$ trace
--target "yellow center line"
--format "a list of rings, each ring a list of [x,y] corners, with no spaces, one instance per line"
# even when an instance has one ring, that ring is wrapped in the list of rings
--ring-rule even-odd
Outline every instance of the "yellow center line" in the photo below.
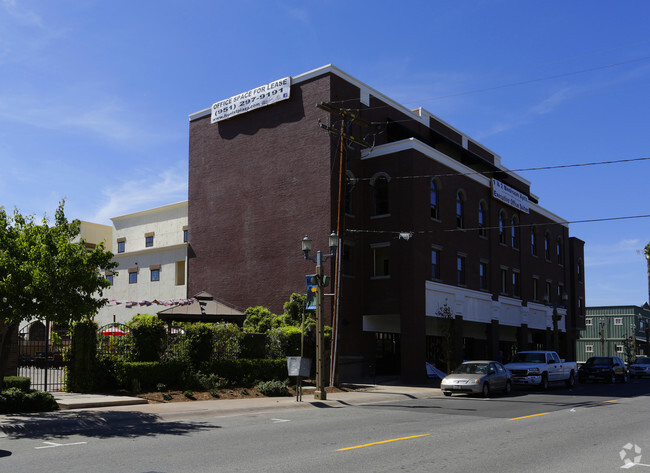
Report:
[[[342,451],[361,448],[393,442],[398,441],[422,437],[430,435],[431,434],[420,434],[422,435],[418,435],[406,437],[387,440],[372,443],[361,445],[350,447],[343,448],[336,450],[338,451]]]
[[[618,401],[616,400],[609,400],[607,401],[602,401],[597,404],[613,403]]]
[[[541,413],[525,416],[508,419],[511,420],[516,420],[530,418],[550,414],[550,412],[544,412],[546,413]]]

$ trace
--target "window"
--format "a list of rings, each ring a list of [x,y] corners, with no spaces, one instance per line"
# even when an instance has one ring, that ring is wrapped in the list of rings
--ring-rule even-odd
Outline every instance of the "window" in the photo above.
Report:
[[[551,286],[551,282],[547,281],[545,284],[545,291],[544,298],[547,303],[550,302]]]
[[[118,253],[124,253],[125,251],[125,246],[126,238],[118,238],[117,243],[117,249]]]
[[[344,193],[345,191],[344,200],[344,212],[349,215],[353,214],[352,213],[352,191],[356,182],[354,176],[351,172],[347,171],[346,174],[346,179]]]
[[[373,255],[373,277],[379,278],[382,277],[387,277],[390,275],[389,268],[389,252],[390,248],[389,244],[380,244],[372,247]]]
[[[499,243],[503,245],[507,244],[506,243],[505,222],[506,216],[505,217],[505,212],[502,210],[499,214],[498,229],[499,227]]]
[[[137,272],[137,268],[135,269],[129,269],[129,284],[133,284],[137,283],[137,277],[138,273]]]
[[[520,297],[521,295],[520,278],[520,273],[517,271],[513,271],[512,276],[512,282],[513,296],[516,297]]]
[[[583,281],[583,264],[582,259],[579,259],[577,263],[576,269],[577,275],[577,279],[581,284]]]
[[[593,345],[585,345],[585,352],[588,353],[593,353]]]
[[[464,228],[464,199],[465,201],[464,193],[458,190],[456,200],[456,212],[457,228]]]
[[[544,246],[545,258],[547,261],[551,261],[551,256],[550,233],[546,232],[544,240]]]
[[[614,318],[614,325],[623,325],[623,319],[620,317],[616,317],[618,318]]]
[[[438,186],[435,180],[431,180],[430,193],[430,217],[433,219],[438,220],[439,218],[438,191]]]
[[[388,179],[386,175],[380,174],[371,181],[373,187],[374,207],[374,215],[377,216],[390,214],[389,213]]]
[[[432,249],[431,254],[431,274],[432,280],[440,280],[440,259],[441,251],[438,249]]]
[[[153,283],[154,282],[160,281],[160,266],[155,266],[150,268],[150,279]]]
[[[112,274],[106,274],[105,276],[106,278],[109,282],[112,287],[114,283],[114,275]]]
[[[479,265],[479,275],[480,289],[483,290],[487,290],[489,289],[488,284],[488,263],[484,262],[480,262]]]
[[[591,326],[593,325],[592,318],[590,317],[585,319],[585,325],[587,326]]]
[[[185,226],[183,228],[183,242],[186,243],[189,241],[188,236],[189,236],[188,233],[189,233],[188,228],[189,227]]]
[[[462,285],[462,286],[466,285],[466,258],[463,256],[457,256],[457,281],[458,285]]]
[[[487,214],[487,210],[485,202],[481,201],[479,204],[478,219],[478,232],[480,237],[486,237]]]
[[[500,272],[500,279],[501,285],[500,292],[503,294],[507,294],[507,284],[508,280],[507,275],[507,269],[501,267]]]
[[[154,234],[152,233],[150,234],[146,234],[145,237],[145,247],[153,247],[154,245]]]
[[[175,283],[177,286],[180,285],[184,285],[185,283],[185,261],[176,261],[175,266]]]
[[[353,249],[352,245],[343,243],[341,258],[342,267],[341,268],[342,274],[350,276],[353,275],[353,267],[352,263]]]
[[[561,236],[557,241],[556,248],[557,258],[557,262],[560,266],[564,264],[563,257],[563,246]]]
[[[517,249],[519,249],[519,222],[518,218],[515,214],[512,218],[511,223],[511,244],[512,248]]]
[[[539,301],[539,278],[537,277],[533,277],[532,281],[533,285],[532,287],[533,301]]]
[[[530,233],[531,253],[532,256],[536,257],[538,256],[537,251],[536,230],[535,228],[532,228]]]
[[[616,344],[615,347],[616,345],[616,352],[619,353],[623,353],[624,349],[623,345]]]

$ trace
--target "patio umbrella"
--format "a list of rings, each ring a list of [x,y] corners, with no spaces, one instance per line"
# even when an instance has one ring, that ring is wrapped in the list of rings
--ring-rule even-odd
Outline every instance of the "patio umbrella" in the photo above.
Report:
[[[100,335],[116,336],[120,336],[125,335],[129,333],[128,331],[124,331],[117,327],[109,327],[99,332]]]

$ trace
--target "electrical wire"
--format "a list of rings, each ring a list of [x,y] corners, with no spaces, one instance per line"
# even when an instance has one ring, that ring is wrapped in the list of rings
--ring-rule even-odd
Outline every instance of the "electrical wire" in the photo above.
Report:
[[[523,224],[498,226],[490,226],[467,228],[420,230],[401,231],[389,230],[380,230],[346,229],[345,232],[353,233],[396,234],[399,238],[402,235],[410,235],[409,236],[420,234],[428,234],[440,232],[466,232],[484,230],[495,230],[502,229],[506,230],[516,228],[540,227],[561,225],[574,224],[627,220],[650,218],[650,214],[644,215],[625,216],[567,221]]]
[[[500,173],[511,174],[520,172],[524,172],[559,169],[603,165],[619,164],[644,161],[650,160],[650,157],[641,157],[639,158],[633,158],[595,162],[569,164],[523,168],[511,170],[506,169],[493,171],[478,171],[459,173],[430,174],[424,175],[398,176],[391,176],[391,179],[411,179],[428,178],[451,177],[477,175],[502,174]],[[373,178],[355,177],[355,181],[369,181]]]

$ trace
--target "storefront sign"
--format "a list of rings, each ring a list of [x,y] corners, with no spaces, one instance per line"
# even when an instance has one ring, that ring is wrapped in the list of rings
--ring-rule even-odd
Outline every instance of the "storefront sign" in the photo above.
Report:
[[[291,77],[286,77],[229,98],[216,103],[212,105],[211,123],[215,123],[249,111],[269,105],[290,98]]]
[[[527,196],[497,180],[492,179],[492,193],[494,198],[503,202],[525,213],[530,213],[529,201]]]

